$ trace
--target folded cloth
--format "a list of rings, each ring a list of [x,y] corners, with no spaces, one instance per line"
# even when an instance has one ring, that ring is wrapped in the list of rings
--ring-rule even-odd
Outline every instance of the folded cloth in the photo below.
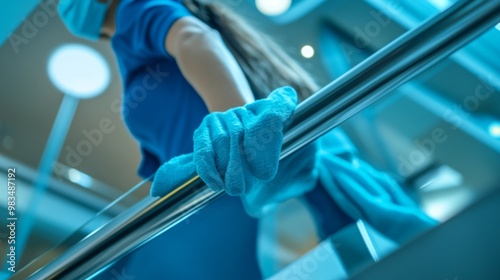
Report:
[[[320,148],[317,157],[320,182],[342,210],[354,220],[362,219],[366,221],[377,230],[400,244],[405,242],[436,225],[438,223],[426,215],[389,175],[378,171],[354,155],[349,159],[339,157],[326,150]]]
[[[215,112],[206,116],[194,134],[194,152],[176,157],[165,163],[158,169],[151,190],[151,196],[160,196],[165,195],[197,173],[208,186],[215,191],[224,190],[230,195],[239,196],[245,195],[249,198],[245,200],[247,208],[254,204],[252,200],[257,201],[260,208],[265,203],[265,191],[260,190],[265,182],[271,181],[277,175],[279,159],[283,138],[283,130],[297,105],[297,95],[292,87],[283,87],[274,91],[265,99],[259,100],[241,107],[237,107],[224,112]],[[313,164],[309,171],[314,170],[314,155],[309,162]],[[282,164],[282,169],[290,167],[290,165]],[[282,192],[277,195],[283,197]],[[307,172],[308,176],[312,172]]]

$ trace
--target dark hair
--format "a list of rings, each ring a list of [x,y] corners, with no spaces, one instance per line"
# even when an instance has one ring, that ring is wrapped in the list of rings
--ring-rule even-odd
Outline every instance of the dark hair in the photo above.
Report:
[[[300,100],[304,100],[318,89],[317,85],[304,69],[287,54],[272,40],[267,36],[256,31],[233,12],[219,4],[213,3],[204,3],[199,0],[183,0],[184,5],[198,18],[212,28],[219,32],[224,42],[231,52],[241,67],[249,83],[256,98],[264,98],[273,90],[282,86],[291,86],[297,91]]]

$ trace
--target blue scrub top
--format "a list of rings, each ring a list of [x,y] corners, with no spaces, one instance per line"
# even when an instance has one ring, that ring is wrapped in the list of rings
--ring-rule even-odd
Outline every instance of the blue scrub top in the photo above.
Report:
[[[118,61],[123,80],[124,94],[122,108],[122,115],[125,122],[132,135],[139,141],[143,157],[139,172],[142,177],[147,177],[155,172],[161,164],[178,155],[192,152],[193,146],[193,133],[208,112],[206,105],[194,89],[183,76],[175,61],[167,52],[165,48],[165,38],[169,29],[176,20],[184,16],[190,15],[189,11],[178,1],[170,0],[123,0],[119,5],[116,16],[116,32],[111,41]]]
[[[111,41],[118,61],[123,80],[124,91],[122,113],[125,122],[132,135],[138,140],[143,156],[139,172],[142,177],[146,177],[154,173],[161,164],[178,155],[192,152],[194,131],[208,112],[207,108],[201,98],[184,77],[173,58],[165,51],[165,37],[172,24],[181,17],[190,15],[189,11],[178,1],[168,0],[121,0],[116,15],[116,32]],[[257,279],[261,278],[257,262],[255,245],[257,228],[257,221],[246,214],[238,197],[224,196],[204,209],[198,214],[157,237],[124,258],[106,272],[96,277],[98,279],[110,279],[119,275],[133,276],[135,280],[144,279]]]

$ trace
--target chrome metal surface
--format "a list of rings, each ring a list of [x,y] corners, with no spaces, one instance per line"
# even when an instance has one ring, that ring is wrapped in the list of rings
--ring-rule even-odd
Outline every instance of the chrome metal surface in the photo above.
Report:
[[[292,122],[285,134],[281,159],[314,140],[422,72],[431,67],[500,21],[500,1],[461,1],[442,13],[424,23],[419,27],[408,32],[324,88],[300,105],[294,114]],[[77,244],[54,261],[35,272],[38,267],[28,266],[14,275],[12,279],[25,279],[30,276],[34,279],[83,279],[99,271],[121,256],[191,215],[222,195],[222,192],[212,192],[197,176],[164,198],[146,200],[125,212],[99,230]]]

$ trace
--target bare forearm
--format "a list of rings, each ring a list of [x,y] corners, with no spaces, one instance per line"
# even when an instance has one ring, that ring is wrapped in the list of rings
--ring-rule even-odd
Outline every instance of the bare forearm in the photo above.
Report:
[[[201,96],[210,111],[224,111],[230,108],[243,105],[254,100],[253,95],[246,79],[240,67],[225,45],[217,32],[207,27],[202,29],[195,27],[179,36],[174,44],[173,50],[177,64],[185,77]]]

